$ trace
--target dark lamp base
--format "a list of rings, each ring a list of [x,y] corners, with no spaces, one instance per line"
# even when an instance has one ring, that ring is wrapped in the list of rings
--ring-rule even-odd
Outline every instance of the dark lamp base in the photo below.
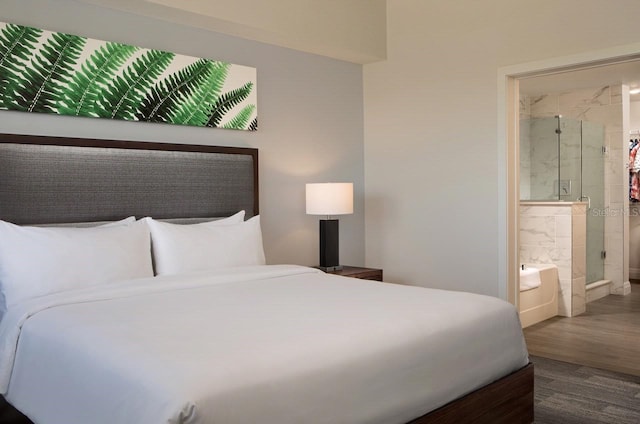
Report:
[[[320,268],[324,270],[326,269],[337,270],[339,266],[339,221],[336,219],[329,219],[327,220],[320,220],[320,229],[319,264]]]
[[[315,267],[325,272],[329,272],[342,270],[344,266],[340,265],[336,265],[338,266],[325,267],[321,266]]]

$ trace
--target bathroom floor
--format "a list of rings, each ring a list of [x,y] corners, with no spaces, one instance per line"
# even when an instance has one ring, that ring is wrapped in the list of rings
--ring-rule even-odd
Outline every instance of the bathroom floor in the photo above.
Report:
[[[640,303],[640,281],[632,280],[631,294],[627,296],[619,296],[611,295],[587,304],[587,312],[577,317],[555,317],[526,328],[524,332],[529,352],[533,355],[598,368],[640,376]]]

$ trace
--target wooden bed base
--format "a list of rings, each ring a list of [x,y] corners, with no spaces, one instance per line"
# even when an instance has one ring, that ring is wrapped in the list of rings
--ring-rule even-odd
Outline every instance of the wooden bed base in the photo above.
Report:
[[[486,424],[531,424],[534,420],[534,365],[530,362],[528,365],[513,373],[485,386],[410,422],[410,424],[455,424],[463,423]]]
[[[531,424],[534,420],[534,371],[533,364],[529,363],[528,365],[517,371],[425,415],[413,420],[408,424],[459,424],[463,423],[486,424]],[[7,424],[34,424],[1,397],[0,398],[0,423]]]

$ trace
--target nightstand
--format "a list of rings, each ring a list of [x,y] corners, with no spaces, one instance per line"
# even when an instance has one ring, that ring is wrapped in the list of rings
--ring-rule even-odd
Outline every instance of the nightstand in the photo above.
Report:
[[[359,267],[347,266],[343,266],[343,269],[335,271],[327,271],[327,273],[332,274],[355,278],[368,280],[383,281],[383,270],[379,269]]]

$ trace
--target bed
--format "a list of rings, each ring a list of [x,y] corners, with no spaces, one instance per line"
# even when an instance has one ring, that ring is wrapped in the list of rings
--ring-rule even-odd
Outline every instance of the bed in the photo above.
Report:
[[[117,245],[135,229],[139,246],[153,239],[153,259],[128,260],[142,250],[123,255],[130,278],[115,276],[109,283],[67,288],[64,278],[56,289],[38,296],[10,283],[6,264],[0,272],[7,286],[7,307],[0,322],[0,421],[5,422],[51,424],[72,422],[157,424],[162,423],[461,423],[533,423],[533,376],[515,307],[491,297],[352,279],[323,273],[313,268],[289,265],[265,265],[261,246],[258,201],[258,157],[256,149],[8,135],[0,135],[0,219],[23,226],[108,221],[109,228],[88,229],[92,237],[111,237]],[[207,256],[206,233],[220,238],[224,247]],[[184,218],[205,221],[186,225],[163,220]],[[153,217],[149,221],[115,222],[130,217]],[[244,209],[247,219],[226,223]],[[207,261],[219,262],[225,266],[197,268]],[[149,240],[141,237],[143,224],[150,228]],[[181,242],[198,247],[175,249]],[[43,230],[58,234],[68,230]]]

